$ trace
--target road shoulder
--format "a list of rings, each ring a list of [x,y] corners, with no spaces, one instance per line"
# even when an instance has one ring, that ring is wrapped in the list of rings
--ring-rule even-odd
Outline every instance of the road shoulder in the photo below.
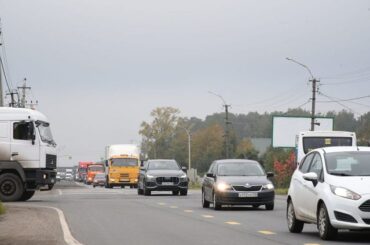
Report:
[[[54,210],[46,208],[26,207],[15,206],[11,204],[6,204],[6,214],[0,216],[0,240],[2,245],[65,245],[63,234],[58,215]]]

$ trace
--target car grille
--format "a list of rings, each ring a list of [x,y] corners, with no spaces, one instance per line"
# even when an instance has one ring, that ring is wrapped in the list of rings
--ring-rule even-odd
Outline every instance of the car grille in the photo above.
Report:
[[[178,184],[179,182],[179,178],[177,177],[158,177],[157,176],[156,181],[158,184],[162,184],[162,182],[173,182],[174,184]]]
[[[370,212],[370,200],[369,200],[365,202],[358,208],[362,211],[365,212]]]
[[[357,223],[356,219],[350,215],[340,212],[336,211],[334,211],[335,216],[337,220],[347,222],[353,223]]]
[[[242,186],[233,186],[234,190],[237,191],[260,191],[262,187],[261,185],[258,185],[254,186],[248,186],[250,187]]]
[[[57,166],[57,157],[56,155],[46,154],[46,168],[51,169],[55,169]]]

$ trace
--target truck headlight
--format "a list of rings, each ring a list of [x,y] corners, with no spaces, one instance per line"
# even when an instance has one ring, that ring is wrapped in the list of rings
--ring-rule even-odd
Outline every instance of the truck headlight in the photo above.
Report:
[[[353,200],[359,200],[361,197],[362,196],[352,191],[342,187],[338,187],[330,185],[330,188],[333,194],[334,194],[341,197]]]
[[[217,190],[223,192],[227,190],[231,190],[232,189],[230,185],[222,182],[220,183],[218,183],[216,187],[217,187]]]
[[[263,191],[264,190],[270,190],[274,189],[274,185],[271,183],[269,183],[262,186]]]

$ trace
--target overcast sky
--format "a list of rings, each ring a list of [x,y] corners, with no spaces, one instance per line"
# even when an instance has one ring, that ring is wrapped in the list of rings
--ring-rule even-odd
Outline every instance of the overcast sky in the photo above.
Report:
[[[25,76],[32,87],[30,98],[39,100],[38,109],[49,117],[55,138],[60,148],[60,155],[72,155],[72,160],[61,159],[61,164],[75,163],[81,160],[97,160],[104,155],[104,145],[116,143],[140,143],[138,132],[141,121],[149,119],[149,112],[157,106],[171,106],[179,108],[182,116],[203,118],[209,114],[222,111],[221,101],[206,91],[220,93],[232,107],[230,112],[237,113],[260,112],[282,110],[300,106],[310,99],[309,73],[301,67],[284,59],[291,57],[309,66],[315,77],[322,79],[320,90],[323,94],[342,99],[346,99],[370,95],[370,1],[310,0],[305,1],[293,0],[188,0],[184,1],[168,0],[127,1],[121,0],[51,0],[37,1],[0,0],[0,14],[10,79],[15,87]],[[370,98],[354,101],[363,104],[343,103],[358,116],[370,110]],[[317,103],[317,111],[324,113],[329,110],[342,110],[344,106],[334,103]],[[317,101],[327,101],[325,97],[319,96]],[[310,109],[310,103],[301,108]]]

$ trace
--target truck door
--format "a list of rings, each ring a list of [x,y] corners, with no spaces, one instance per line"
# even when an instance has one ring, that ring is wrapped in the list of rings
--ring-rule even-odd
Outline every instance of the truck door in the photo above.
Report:
[[[12,136],[11,139],[11,155],[13,160],[17,161],[25,168],[39,168],[40,164],[39,165],[40,157],[40,147],[39,143],[38,136],[35,132],[35,127],[33,122],[21,121],[14,121],[11,126],[12,130],[11,131]]]

